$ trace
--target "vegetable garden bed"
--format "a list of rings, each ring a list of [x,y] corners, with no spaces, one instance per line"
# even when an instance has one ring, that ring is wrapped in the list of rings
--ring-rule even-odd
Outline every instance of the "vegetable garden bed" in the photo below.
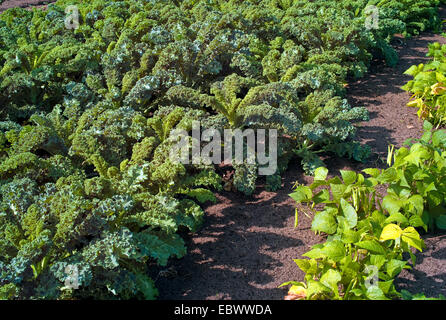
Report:
[[[389,143],[399,147],[408,138],[421,138],[423,125],[413,109],[406,108],[409,95],[400,89],[411,77],[402,73],[412,65],[425,62],[428,42],[446,43],[442,36],[419,31],[440,27],[434,7],[439,1],[380,1],[381,28],[367,28],[367,1],[343,1],[344,13],[334,1],[308,3],[304,1],[209,2],[202,6],[196,1],[73,1],[80,9],[81,27],[73,31],[64,29],[64,7],[72,3],[61,0],[44,12],[13,9],[2,15],[2,104],[0,141],[1,219],[0,236],[0,297],[12,299],[152,298],[169,299],[282,299],[287,291],[278,285],[290,280],[303,281],[304,275],[291,259],[300,258],[312,245],[332,241],[332,236],[314,235],[314,215],[306,215],[302,205],[294,216],[295,201],[289,197],[298,183],[309,186],[318,167],[326,165],[330,177],[339,176],[339,170],[360,170],[371,167],[384,168]],[[195,119],[205,129],[267,128],[279,130],[279,170],[272,176],[258,178],[257,165],[242,163],[231,167],[173,163],[168,154],[174,143],[170,129],[194,130]],[[417,255],[419,264],[410,272],[403,270],[396,282],[397,288],[434,297],[444,293],[442,268],[446,243],[441,234],[423,234],[429,249]],[[332,269],[321,278],[325,286],[313,297],[334,298],[330,292],[341,279],[335,260]],[[81,288],[63,287],[67,268],[74,268]],[[46,5],[42,1],[4,1],[0,10],[15,6]],[[421,248],[411,228],[395,227],[413,246]],[[355,291],[356,297],[381,298],[383,293]],[[383,248],[395,240],[398,252],[400,237],[380,237]],[[341,212],[354,209],[343,201]],[[399,32],[415,38],[392,37]],[[437,83],[435,94],[444,89]],[[385,194],[384,184],[376,191]],[[353,289],[358,280],[350,281]],[[326,19],[327,25],[317,24]]]

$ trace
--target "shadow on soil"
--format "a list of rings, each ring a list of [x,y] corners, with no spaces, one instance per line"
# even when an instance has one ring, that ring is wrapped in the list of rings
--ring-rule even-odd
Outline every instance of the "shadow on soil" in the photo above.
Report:
[[[247,197],[229,192],[221,192],[217,195],[219,203],[208,207],[203,227],[199,234],[186,240],[189,250],[187,256],[180,260],[174,261],[171,265],[178,273],[172,278],[158,278],[156,285],[160,290],[160,299],[281,299],[287,291],[282,288],[276,288],[283,282],[295,279],[292,275],[302,276],[292,260],[308,249],[308,243],[321,240],[310,231],[310,219],[305,216],[299,222],[299,226],[294,230],[294,201],[288,196],[295,181],[306,183],[306,178],[296,164],[291,166],[289,173],[284,179],[284,188],[279,192],[267,192],[260,186],[253,196]],[[283,272],[283,268],[293,268],[292,272]],[[285,276],[280,277],[276,270],[281,271]]]

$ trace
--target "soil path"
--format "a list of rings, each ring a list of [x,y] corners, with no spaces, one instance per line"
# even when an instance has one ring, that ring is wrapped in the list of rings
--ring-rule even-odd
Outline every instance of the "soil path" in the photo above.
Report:
[[[262,185],[252,197],[247,198],[234,193],[222,192],[217,194],[219,203],[206,208],[205,223],[200,231],[187,240],[188,255],[180,260],[172,261],[169,266],[169,277],[158,277],[156,283],[160,293],[160,299],[247,299],[270,300],[283,299],[288,289],[277,287],[283,282],[292,280],[301,281],[304,275],[292,260],[298,258],[314,244],[324,240],[310,231],[311,219],[300,213],[298,227],[294,228],[295,202],[288,196],[295,181],[311,184],[312,178],[305,176],[296,161],[289,168],[283,178],[283,188],[277,192],[262,191]],[[397,66],[391,68],[379,63],[373,64],[370,71],[364,78],[349,84],[347,98],[353,106],[366,106],[370,112],[370,121],[358,123],[358,136],[360,141],[371,146],[374,153],[369,162],[365,164],[339,159],[326,159],[331,174],[338,174],[338,169],[357,170],[372,166],[384,166],[388,143],[400,147],[407,138],[421,136],[422,122],[417,118],[416,110],[406,107],[410,95],[399,88],[412,78],[402,73],[412,65],[425,62],[428,43],[437,42],[446,43],[445,38],[431,33],[424,33],[411,39],[396,38],[394,44],[399,53],[400,60]],[[399,288],[408,290],[413,293],[423,292],[428,296],[446,295],[446,235],[424,235],[428,250],[418,255],[418,264],[413,271],[404,270],[396,281]],[[446,10],[442,7],[441,15],[446,18]]]
[[[0,12],[2,12],[9,8],[19,7],[24,8],[41,8],[45,7],[48,3],[55,2],[55,0],[5,0],[0,6]]]

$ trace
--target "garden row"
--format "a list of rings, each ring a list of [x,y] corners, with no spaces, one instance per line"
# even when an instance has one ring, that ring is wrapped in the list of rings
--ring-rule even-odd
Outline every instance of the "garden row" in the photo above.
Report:
[[[310,259],[295,259],[296,264],[306,273],[304,282],[291,281],[283,285],[292,285],[286,298],[291,300],[310,299],[367,299],[380,300],[401,298],[408,299],[427,299],[422,293],[414,295],[406,291],[398,292],[393,282],[404,267],[410,269],[417,264],[413,250],[422,251],[425,246],[416,228],[421,228],[426,231],[438,228],[446,231],[446,129],[437,130],[429,121],[425,120],[421,139],[409,139],[402,148],[395,151],[394,146],[389,146],[386,169],[370,168],[363,170],[366,175],[352,171],[341,171],[342,180],[338,177],[327,179],[327,169],[323,167],[318,168],[315,173],[314,182],[309,186],[299,185],[291,196],[299,203],[307,203],[314,216],[312,223],[312,231],[327,234],[327,242],[316,245],[303,255]],[[429,45],[428,56],[432,57],[430,63],[412,66],[406,73],[415,77],[403,87],[414,94],[409,106],[419,106],[419,118],[428,119],[439,126],[445,123],[446,112],[444,80],[446,75],[445,60],[446,45],[435,43]],[[387,188],[385,195],[378,191]],[[409,266],[409,257],[413,264]]]
[[[192,121],[200,121],[202,129],[277,129],[279,133],[279,171],[266,178],[267,189],[276,190],[280,185],[280,175],[293,155],[300,156],[305,171],[312,172],[323,164],[317,155],[321,150],[363,161],[369,150],[353,141],[355,128],[352,122],[369,118],[365,108],[349,106],[343,96],[347,80],[364,75],[373,58],[382,58],[391,66],[397,62],[397,54],[388,43],[396,32],[408,35],[440,27],[437,8],[440,1],[398,0],[289,1],[283,0],[243,1],[168,0],[148,1],[131,0],[119,1],[94,0],[86,2],[61,0],[44,10],[9,9],[0,15],[0,296],[6,299],[156,298],[157,290],[148,274],[153,265],[165,265],[170,257],[183,257],[187,250],[179,234],[182,230],[197,231],[203,218],[202,202],[216,201],[212,191],[221,189],[221,179],[214,166],[207,164],[182,165],[171,160],[168,154],[175,142],[170,135],[172,129],[192,130]],[[236,163],[233,183],[236,189],[249,195],[254,191],[258,165]],[[369,27],[369,5],[376,5],[379,10],[378,29]],[[76,5],[69,16],[64,12],[68,5]]]

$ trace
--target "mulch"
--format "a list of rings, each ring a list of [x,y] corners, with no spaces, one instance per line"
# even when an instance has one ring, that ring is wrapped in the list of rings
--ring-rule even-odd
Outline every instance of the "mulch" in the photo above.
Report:
[[[300,258],[311,246],[324,240],[322,236],[315,235],[310,229],[312,218],[299,211],[299,225],[295,228],[294,216],[296,203],[288,196],[295,182],[307,184],[312,183],[312,178],[304,174],[299,165],[299,161],[295,159],[283,176],[283,188],[277,192],[266,192],[261,184],[252,196],[247,197],[237,193],[223,191],[216,194],[219,203],[205,207],[206,215],[204,225],[196,234],[186,234],[188,253],[183,259],[172,259],[169,265],[153,274],[162,300],[178,299],[197,300],[214,299],[279,300],[287,294],[287,287],[277,288],[281,283],[292,280],[303,281],[304,274],[295,264],[293,259]],[[424,33],[408,40],[397,36],[393,43],[401,58],[397,66],[391,68],[378,61],[373,63],[369,73],[361,79],[350,83],[347,89],[347,98],[352,106],[366,106],[370,112],[371,120],[357,124],[359,142],[372,146],[373,154],[369,161],[365,164],[343,159],[330,158],[324,159],[332,175],[338,175],[340,170],[361,170],[368,167],[383,167],[389,143],[399,148],[407,138],[422,136],[422,122],[417,118],[416,110],[406,107],[410,95],[400,89],[411,77],[403,74],[411,65],[426,62],[427,43],[436,42],[446,43],[442,36],[429,33]],[[428,249],[417,255],[417,264],[413,270],[404,270],[396,280],[397,287],[415,293],[424,293],[428,296],[446,295],[446,235],[439,233],[431,233],[423,235]],[[0,12],[11,7],[43,7],[50,1],[30,0],[9,0],[0,5]],[[446,9],[442,7],[441,14],[446,18]]]
[[[32,8],[43,8],[49,3],[54,2],[56,1],[46,0],[7,0],[0,4],[0,12],[2,12],[6,10],[7,9],[16,7],[27,8],[31,9]]]

